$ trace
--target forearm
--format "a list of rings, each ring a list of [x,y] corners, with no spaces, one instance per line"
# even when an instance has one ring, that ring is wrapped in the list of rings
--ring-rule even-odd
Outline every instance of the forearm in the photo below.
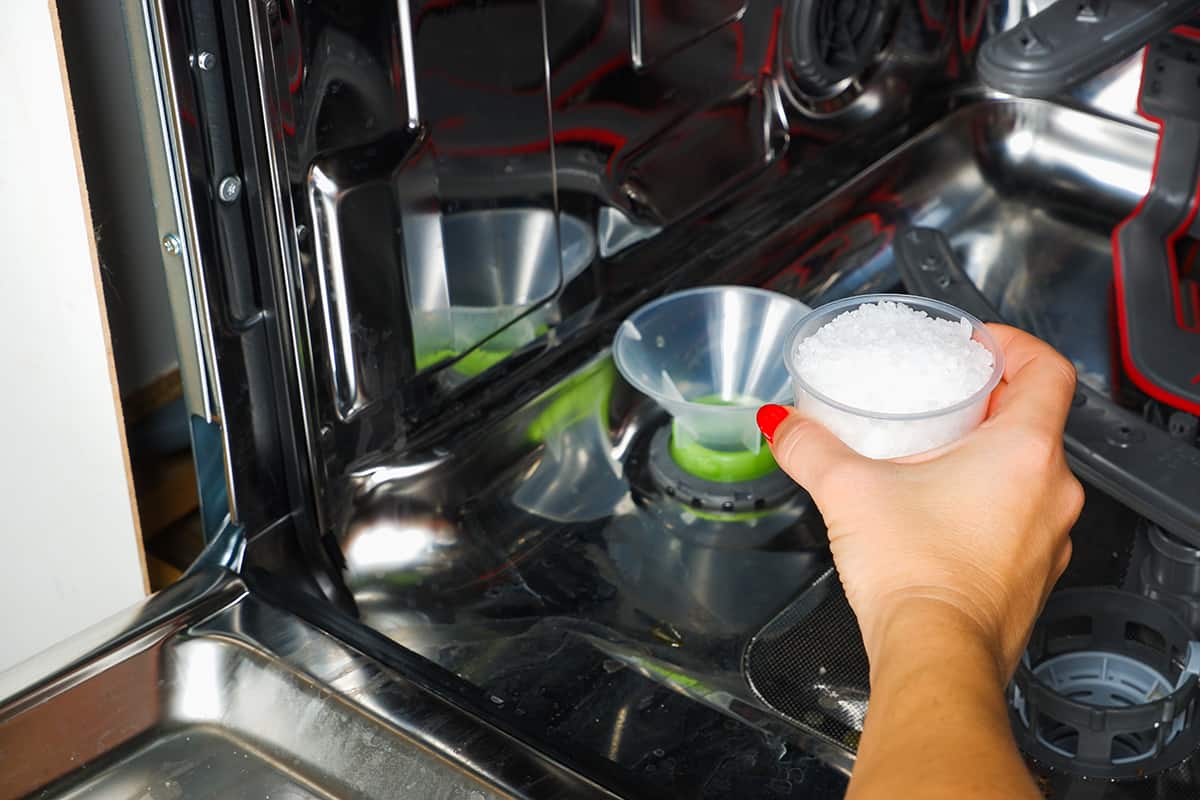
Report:
[[[883,800],[889,798],[1004,798],[1010,800],[1040,797],[1012,739],[1003,693],[1005,679],[994,654],[985,646],[970,622],[933,607],[898,613],[873,648],[871,701],[848,798],[852,800]]]

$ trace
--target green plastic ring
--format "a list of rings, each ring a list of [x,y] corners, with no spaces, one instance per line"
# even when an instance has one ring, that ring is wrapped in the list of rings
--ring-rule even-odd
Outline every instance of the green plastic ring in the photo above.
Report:
[[[763,442],[757,453],[748,450],[734,451],[724,451],[714,450],[694,442],[680,444],[674,429],[670,441],[670,452],[673,459],[680,468],[692,475],[703,480],[722,483],[736,483],[754,480],[769,474],[778,468],[769,448]]]

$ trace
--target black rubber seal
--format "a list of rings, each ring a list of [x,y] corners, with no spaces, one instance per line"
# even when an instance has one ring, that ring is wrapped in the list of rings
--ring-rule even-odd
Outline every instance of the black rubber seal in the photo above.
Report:
[[[779,469],[753,480],[736,483],[723,483],[701,479],[685,471],[675,462],[670,453],[671,426],[667,425],[657,429],[650,443],[648,461],[650,478],[660,491],[699,511],[727,513],[743,513],[775,509],[799,493],[800,487],[785,473]]]
[[[803,93],[820,98],[828,96],[846,80],[858,77],[870,67],[883,47],[886,32],[895,4],[894,0],[793,0],[788,9],[786,28],[790,48],[789,71],[797,86]]]

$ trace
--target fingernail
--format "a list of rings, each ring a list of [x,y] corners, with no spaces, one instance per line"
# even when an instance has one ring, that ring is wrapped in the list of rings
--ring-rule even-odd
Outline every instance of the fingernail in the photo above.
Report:
[[[761,407],[756,414],[757,425],[768,442],[773,442],[774,435],[778,427],[788,416],[790,412],[786,407],[775,404],[768,404]]]

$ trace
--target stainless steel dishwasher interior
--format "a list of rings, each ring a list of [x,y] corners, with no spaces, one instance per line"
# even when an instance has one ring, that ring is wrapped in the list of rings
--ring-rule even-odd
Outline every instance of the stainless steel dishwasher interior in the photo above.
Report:
[[[109,651],[90,655],[24,698],[0,707],[0,797],[75,798],[292,798],[296,800],[339,798],[435,798],[477,800],[525,796],[521,784],[535,776],[551,795],[610,796],[577,779],[384,666],[297,617],[248,594],[238,580],[228,573],[208,591],[203,607],[176,614]]]
[[[899,285],[890,240],[896,230],[915,223],[944,231],[973,279],[1008,320],[1050,341],[1077,363],[1081,377],[1109,392],[1114,360],[1110,318],[1111,262],[1109,242],[1112,229],[1136,204],[1149,183],[1156,135],[1148,130],[1048,103],[1032,101],[986,101],[964,107],[848,183],[816,207],[779,225],[771,240],[826,241],[840,230],[849,240],[838,255],[814,266],[804,288],[788,287],[786,270],[767,283],[815,304],[854,292]],[[454,541],[455,547],[397,550],[398,535],[413,536],[412,512],[396,515],[412,503],[404,478],[389,479],[385,468],[359,476],[353,512],[339,539],[346,564],[344,576],[365,623],[435,660],[448,628],[472,626],[488,599],[470,592],[440,597],[435,623],[420,611],[431,600],[412,587],[414,574],[437,576],[480,560],[489,563],[492,548],[520,562],[507,543],[536,541],[537,519],[496,512],[472,532],[473,547],[445,520],[436,541]],[[566,446],[589,464],[626,459],[636,413],[596,422],[607,431],[581,439],[574,428],[532,454],[514,453],[511,479],[493,481],[488,494],[472,494],[475,507],[504,509],[525,493],[522,487],[546,465],[556,477],[555,454]],[[587,484],[595,507],[586,515],[590,526],[610,508],[608,528],[637,511],[622,480],[599,468],[592,471],[609,479],[574,482],[572,492]],[[521,429],[570,385],[612,366],[606,354],[602,364],[589,364],[492,433],[495,452],[510,448],[509,429]],[[454,496],[471,466],[468,458],[432,465],[422,480],[446,493],[448,506],[468,499]],[[509,630],[489,611],[483,630],[470,634],[503,638]],[[624,603],[648,589],[632,585],[621,589]],[[535,558],[516,568],[522,577],[538,569]],[[854,241],[865,217],[873,220],[862,241]],[[580,610],[578,617],[603,623],[603,615]],[[455,613],[446,614],[445,603],[456,605]],[[477,559],[461,552],[478,550]]]
[[[113,746],[85,771],[39,797],[153,797],[174,798],[275,797],[301,798],[422,796],[488,798],[505,797],[394,729],[389,729],[358,708],[239,642],[203,635],[165,641],[53,698],[28,719],[62,727],[81,725],[84,709],[90,709],[106,728],[93,742]]]
[[[1075,362],[1082,379],[1101,391],[1110,391],[1117,358],[1113,350],[1111,233],[1148,191],[1156,143],[1156,132],[1049,103],[1030,101],[1001,101],[976,104],[962,109],[879,164],[842,191],[855,195],[883,183],[891,186],[892,205],[884,205],[885,224],[918,224],[943,230],[971,278],[1006,320],[1049,341]],[[890,247],[884,261],[890,266]]]
[[[477,525],[468,537],[408,557],[363,560],[356,551],[396,553],[392,535],[413,525],[388,509],[406,510],[404,468],[361,476],[355,512],[340,540],[346,560],[345,582],[355,594],[362,622],[482,688],[513,674],[512,663],[534,663],[533,680],[543,683],[602,659],[614,669],[628,663],[648,682],[664,684],[730,712],[756,702],[736,673],[740,643],[823,571],[821,549],[811,536],[744,544],[726,552],[673,539],[647,559],[644,547],[665,540],[663,526],[631,501],[619,469],[606,472],[604,503],[573,507],[540,538],[517,494],[524,480],[563,446],[604,466],[627,455],[633,411],[623,418],[587,417],[597,428],[581,444],[572,427],[534,453],[514,431],[583,379],[611,388],[611,365],[603,353],[496,430],[493,451],[511,454],[512,478],[490,481],[491,495],[474,495]],[[42,797],[404,797],[486,798],[519,795],[470,755],[516,746],[466,724],[462,714],[313,626],[245,594],[226,606],[94,656],[13,705],[0,704],[0,752],[5,784]],[[1007,318],[1049,340],[1076,361],[1084,378],[1106,390],[1113,376],[1109,313],[1111,231],[1147,189],[1154,152],[1154,132],[1056,105],[1023,101],[986,101],[963,107],[807,211],[782,220],[767,238],[813,243],[868,217],[870,235],[817,266],[796,294],[812,302],[898,282],[888,235],[910,223],[937,227],[947,234],[971,276]],[[437,584],[411,581],[470,568],[479,559],[459,551],[478,547],[515,571],[511,590],[489,594],[487,581],[456,592],[427,593]],[[641,542],[632,563],[661,566],[660,590],[675,588],[686,600],[686,636],[653,621],[675,609],[640,571],[622,571],[622,548]],[[589,796],[603,794],[519,749],[507,763],[540,764],[544,790],[528,796]],[[452,508],[469,459],[447,459],[422,471],[424,488],[437,484]],[[552,611],[537,603],[513,603],[513,597],[562,581],[563,564],[572,565],[572,582]],[[742,717],[789,737],[797,729],[759,709]],[[699,591],[700,564],[722,567],[711,597]],[[554,541],[553,557],[517,558],[516,549]],[[564,652],[576,640],[575,663],[542,656]],[[736,589],[746,581],[756,582],[772,596]],[[588,710],[602,728],[603,707]],[[619,728],[629,709],[612,714]]]
[[[343,576],[364,624],[497,696],[522,698],[601,661],[634,665],[647,679],[685,694],[707,686],[703,701],[730,715],[755,704],[735,656],[753,633],[820,575],[829,563],[821,523],[804,503],[768,519],[781,527],[753,536],[723,530],[704,541],[689,522],[662,515],[669,502],[639,497],[631,459],[644,432],[657,424],[651,406],[612,378],[611,358],[604,352],[481,437],[476,449],[506,468],[480,485],[477,459],[446,458],[417,467],[405,463],[377,466],[350,477],[352,514],[337,536],[345,564]],[[1049,340],[1077,363],[1082,377],[1107,392],[1112,376],[1110,230],[1134,207],[1148,186],[1156,138],[1150,130],[1049,103],[991,99],[964,106],[807,210],[789,214],[787,189],[759,198],[761,213],[777,215],[759,249],[786,253],[764,283],[816,304],[855,292],[899,286],[891,244],[896,232],[916,223],[945,231],[970,274],[1006,318]],[[528,432],[583,385],[593,407],[577,422],[532,445]],[[607,696],[589,709],[598,729],[612,722],[617,739],[624,698]],[[422,501],[439,496],[441,510],[472,506],[466,524]],[[853,745],[824,743],[840,752],[827,759],[852,758]],[[537,485],[538,504],[524,502],[530,485]],[[774,725],[759,713],[752,724],[764,728]],[[788,735],[803,738],[809,732],[790,726]]]

